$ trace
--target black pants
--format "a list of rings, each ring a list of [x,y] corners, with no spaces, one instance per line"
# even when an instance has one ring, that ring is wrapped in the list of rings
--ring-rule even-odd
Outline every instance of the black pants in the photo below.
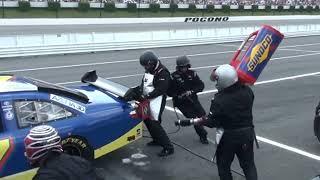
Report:
[[[177,106],[178,108],[183,114],[186,118],[194,118],[201,117],[205,115],[206,115],[206,113],[204,109],[198,100],[194,100],[192,104],[184,104]],[[206,138],[207,136],[207,132],[204,128],[203,126],[199,125],[194,125],[194,128],[196,132],[199,136],[200,137]]]
[[[162,120],[157,121],[153,120],[144,120],[144,122],[150,134],[154,141],[161,145],[164,149],[173,149],[173,145],[172,145],[168,136],[163,128],[160,123],[161,121]]]
[[[220,180],[232,180],[232,176],[230,170],[233,159],[234,161],[234,156],[237,155],[241,168],[242,168],[247,180],[257,180],[257,172],[256,167],[254,161],[253,140],[250,140],[246,142],[242,141],[243,142],[222,141],[225,140],[222,138],[221,142],[218,146],[216,154],[217,158],[218,172],[219,172]]]

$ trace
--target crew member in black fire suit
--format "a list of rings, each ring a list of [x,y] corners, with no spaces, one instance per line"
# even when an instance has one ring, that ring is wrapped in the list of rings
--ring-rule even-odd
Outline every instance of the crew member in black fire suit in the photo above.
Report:
[[[236,70],[231,65],[225,64],[227,65],[222,65],[212,72],[210,79],[216,82],[216,86],[218,90],[211,103],[210,114],[202,118],[187,120],[181,120],[180,122],[176,122],[176,125],[187,126],[193,124],[199,124],[207,126],[211,128],[216,127],[225,129],[216,151],[218,169],[219,175],[221,180],[232,180],[230,168],[235,154],[239,158],[240,165],[243,170],[247,180],[257,180],[257,172],[254,160],[254,155],[253,146],[255,137],[252,113],[252,108],[254,99],[254,95],[251,89],[247,86],[239,83]]]
[[[150,135],[152,136],[153,140],[146,145],[151,146],[155,146],[159,145],[163,147],[163,150],[157,155],[161,157],[170,155],[174,153],[174,149],[167,134],[161,125],[161,116],[165,107],[168,87],[170,82],[170,73],[167,68],[163,65],[161,63],[157,56],[151,51],[145,51],[140,57],[140,63],[145,69],[145,73],[142,79],[141,85],[131,89],[125,94],[124,99],[128,101],[131,100],[136,100],[140,101],[144,99],[155,100],[160,98],[159,104],[161,104],[158,113],[158,117],[156,117],[152,120],[150,119],[144,120],[144,122],[149,131]]]
[[[53,127],[46,125],[40,125],[32,128],[24,140],[25,148],[26,151],[25,154],[32,167],[36,167],[40,166],[36,174],[33,178],[33,180],[90,180],[103,180],[104,178],[98,175],[95,169],[90,162],[78,156],[73,156],[63,153],[61,143],[61,139],[57,131]]]
[[[182,112],[185,117],[190,118],[199,118],[206,115],[206,113],[204,109],[200,103],[198,99],[197,93],[203,91],[204,87],[204,84],[195,71],[191,70],[191,66],[189,58],[186,56],[181,56],[176,59],[176,71],[171,74],[172,79],[170,85],[168,92],[169,96],[173,97],[173,103],[174,107],[176,107]],[[208,144],[207,135],[206,131],[202,125],[193,125],[196,131],[200,138],[201,143]]]

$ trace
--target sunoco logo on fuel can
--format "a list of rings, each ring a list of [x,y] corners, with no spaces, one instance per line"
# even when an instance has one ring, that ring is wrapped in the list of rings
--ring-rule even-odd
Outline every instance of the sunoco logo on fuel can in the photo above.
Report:
[[[264,37],[264,38],[262,42],[257,44],[252,50],[251,54],[250,55],[250,59],[247,65],[248,71],[249,71],[253,72],[257,66],[259,64],[266,60],[269,54],[270,46],[272,42],[272,35],[268,34]]]

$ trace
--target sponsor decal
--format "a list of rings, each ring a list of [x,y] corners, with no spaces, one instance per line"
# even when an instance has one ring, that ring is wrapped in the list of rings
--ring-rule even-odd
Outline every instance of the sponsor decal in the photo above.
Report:
[[[136,130],[137,134],[137,136],[140,136],[141,134],[141,129],[140,128]]]
[[[2,104],[2,108],[5,110],[11,110],[13,107],[10,101],[4,101]]]
[[[261,43],[256,44],[256,45],[252,50],[250,55],[250,59],[248,63],[247,64],[248,71],[249,71],[253,72],[257,66],[259,64],[260,64],[267,59],[270,50],[270,46],[272,42],[272,35],[268,34],[264,37],[264,38]]]
[[[10,106],[12,104],[8,101],[4,101],[3,104],[3,106]]]
[[[13,120],[14,119],[14,115],[12,111],[6,111],[5,114],[5,118],[8,120]]]
[[[3,110],[5,119],[8,120],[13,120],[14,118],[13,107],[11,103],[11,101],[6,101],[2,102],[2,106],[1,104]]]
[[[135,135],[131,135],[133,136],[128,136],[127,138],[127,142],[128,140],[129,142],[135,140],[135,138],[136,140]]]
[[[185,18],[185,21],[183,22],[224,22],[229,20],[229,17],[225,16],[221,17],[189,17]]]
[[[69,107],[76,110],[81,112],[84,113],[85,113],[86,109],[85,107],[77,103],[67,99],[60,96],[55,95],[51,94],[50,95],[50,100],[54,101]]]

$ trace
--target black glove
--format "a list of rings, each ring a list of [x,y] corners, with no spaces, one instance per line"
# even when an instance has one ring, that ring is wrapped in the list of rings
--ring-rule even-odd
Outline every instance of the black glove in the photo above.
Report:
[[[130,88],[125,94],[123,97],[123,99],[126,101],[130,101],[135,99],[133,98],[137,95],[136,94],[133,88]]]
[[[177,120],[179,121],[175,121],[175,125],[178,126],[188,126],[192,125],[190,120]]]
[[[192,95],[193,93],[193,91],[192,90],[188,90],[190,91],[187,91],[184,93],[186,97],[187,95],[187,97]]]
[[[192,95],[193,93],[193,91],[191,90],[187,91],[185,91],[185,92],[177,96],[178,98],[179,99],[183,99],[188,97]]]

